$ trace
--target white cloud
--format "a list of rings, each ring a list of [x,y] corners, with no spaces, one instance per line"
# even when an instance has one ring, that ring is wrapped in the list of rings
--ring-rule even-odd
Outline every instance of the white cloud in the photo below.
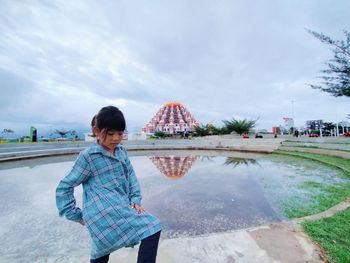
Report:
[[[148,3],[105,0],[99,3],[92,1],[57,1],[53,2],[35,1],[26,2],[4,1],[0,13],[0,80],[2,96],[0,109],[2,114],[0,125],[26,126],[37,123],[41,125],[57,125],[63,123],[88,127],[91,117],[103,106],[113,104],[121,108],[126,114],[129,129],[138,129],[151,119],[164,102],[176,100],[183,102],[199,121],[205,123],[210,121],[220,124],[223,119],[238,118],[259,118],[259,127],[266,128],[281,123],[281,118],[292,114],[292,100],[296,122],[300,126],[308,119],[342,120],[348,113],[349,98],[335,98],[310,88],[306,83],[315,83],[320,70],[325,66],[321,63],[332,57],[330,50],[306,32],[305,28],[318,30],[337,38],[341,38],[343,27],[350,22],[347,12],[350,6],[349,1],[327,2],[311,1],[255,2],[221,1],[214,3],[210,1],[156,1]]]

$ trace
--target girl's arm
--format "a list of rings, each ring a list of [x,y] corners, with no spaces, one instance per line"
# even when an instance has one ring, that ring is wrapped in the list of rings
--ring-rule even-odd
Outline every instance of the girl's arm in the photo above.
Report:
[[[76,207],[76,201],[74,195],[74,187],[78,186],[87,179],[90,174],[90,167],[84,155],[80,153],[73,167],[66,177],[60,181],[59,185],[56,189],[56,204],[59,211],[59,216],[64,216],[68,219],[77,222],[81,221],[82,217],[82,213],[80,208]]]
[[[131,205],[134,205],[135,204],[139,206],[141,205],[141,198],[142,200],[141,194],[140,187],[135,173],[131,163],[125,150],[124,148],[125,157],[125,161],[127,168],[128,173],[129,189],[129,198]]]

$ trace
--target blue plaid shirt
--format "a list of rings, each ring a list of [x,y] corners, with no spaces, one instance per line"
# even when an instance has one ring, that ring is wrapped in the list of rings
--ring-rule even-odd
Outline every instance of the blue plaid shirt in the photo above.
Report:
[[[78,223],[82,218],[86,226],[91,237],[91,258],[94,259],[101,257],[123,247],[135,245],[145,238],[161,230],[161,225],[158,219],[147,212],[139,214],[130,205],[134,203],[140,205],[141,199],[140,188],[135,173],[125,150],[122,146],[118,145],[113,156],[100,145],[96,144],[95,145],[81,152],[78,157],[73,167],[63,180],[61,180],[56,190],[56,202],[60,217],[64,216],[68,219]],[[76,206],[76,201],[74,197],[74,186],[83,185],[83,206],[82,210]]]

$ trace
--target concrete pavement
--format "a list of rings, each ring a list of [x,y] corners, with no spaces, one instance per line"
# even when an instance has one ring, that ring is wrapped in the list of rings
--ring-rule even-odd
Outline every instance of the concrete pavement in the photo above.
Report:
[[[313,263],[326,262],[321,250],[315,246],[307,235],[301,231],[298,225],[291,222],[283,222],[285,223],[274,224],[231,232],[210,234],[205,236],[189,237],[161,240],[159,246],[157,263],[190,263],[194,262],[203,263],[231,263],[235,262],[248,263]],[[111,263],[123,262],[128,263],[132,263],[136,262],[138,247],[122,249],[112,254],[110,258]]]

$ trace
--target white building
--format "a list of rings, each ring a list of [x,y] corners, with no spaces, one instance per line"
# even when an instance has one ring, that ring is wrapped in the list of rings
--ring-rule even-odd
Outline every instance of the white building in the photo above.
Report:
[[[285,117],[282,119],[284,120],[283,127],[285,129],[288,131],[292,128],[294,127],[294,120],[293,118]]]

